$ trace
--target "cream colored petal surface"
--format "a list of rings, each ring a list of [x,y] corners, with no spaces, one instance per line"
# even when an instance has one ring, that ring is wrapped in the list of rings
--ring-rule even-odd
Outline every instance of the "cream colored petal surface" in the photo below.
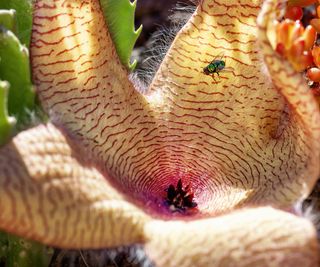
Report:
[[[291,69],[283,68],[281,75],[286,78],[286,83],[279,84],[274,78],[275,73],[269,74],[263,60],[263,55],[257,38],[258,34],[257,17],[262,5],[262,1],[243,1],[205,0],[200,2],[196,11],[176,37],[153,81],[146,97],[154,108],[154,113],[158,120],[160,129],[170,128],[170,136],[161,135],[157,149],[165,155],[160,159],[166,162],[167,172],[165,179],[174,176],[182,177],[193,184],[201,207],[210,210],[218,211],[246,203],[272,203],[286,206],[309,193],[319,174],[319,129],[319,111],[312,97],[300,75],[293,73]],[[207,75],[203,69],[214,60],[223,60],[227,66],[219,74]],[[156,165],[152,170],[156,173],[161,167]],[[275,62],[267,61],[270,66]],[[295,87],[289,86],[296,83]]]
[[[290,119],[288,128],[292,135],[296,137],[297,146],[306,150],[308,158],[303,177],[307,184],[308,188],[312,188],[319,175],[320,163],[320,118],[319,107],[316,100],[312,94],[310,88],[307,86],[306,81],[302,74],[295,71],[290,64],[282,58],[273,50],[268,38],[268,33],[276,30],[274,24],[281,8],[284,8],[287,1],[279,0],[266,0],[263,5],[262,10],[258,18],[259,32],[259,41],[270,76],[276,87],[288,102],[290,109]]]
[[[104,20],[100,7],[99,0],[61,0],[57,1],[45,0],[36,0],[34,4],[34,14],[31,49],[33,76],[41,102],[49,114],[54,123],[62,125],[82,146],[86,150],[86,154],[90,154],[105,167],[110,175],[118,180],[123,179],[128,188],[128,178],[133,158],[139,155],[142,143],[141,136],[147,135],[150,130],[148,126],[154,124],[147,113],[146,101],[134,88],[129,79],[127,70],[121,65]]]
[[[0,149],[0,229],[48,244],[60,247],[75,248],[92,248],[122,245],[143,241],[142,230],[146,216],[138,209],[126,201],[105,179],[78,151],[72,148],[61,131],[50,124],[46,126],[42,125],[28,131],[21,133],[10,143]]]
[[[248,203],[271,203],[287,207],[309,192],[319,173],[318,167],[314,164],[319,156],[316,151],[318,130],[314,126],[319,120],[319,112],[305,86],[301,82],[294,96],[290,97],[292,88],[275,89],[281,84],[274,85],[266,69],[258,42],[257,17],[262,5],[261,1],[239,1],[207,0],[201,1],[195,13],[177,36],[145,96],[138,94],[129,81],[126,72],[119,64],[97,0],[71,1],[37,0],[34,5],[35,9],[32,43],[31,47],[33,74],[41,100],[55,123],[62,124],[71,136],[77,139],[83,149],[99,163],[99,168],[104,171],[126,192],[157,212],[164,205],[167,187],[181,179],[184,185],[191,184],[200,213],[207,215],[215,214]],[[214,58],[225,61],[227,71],[211,76],[205,74],[203,70]],[[296,99],[301,101],[300,106],[306,107],[302,113]]]
[[[34,15],[31,48],[33,76],[41,102],[49,113],[53,123],[63,125],[64,129],[78,142],[87,155],[92,156],[99,165],[100,170],[105,170],[114,181],[129,193],[140,199],[142,203],[149,203],[151,199],[158,199],[162,204],[164,189],[168,186],[166,180],[162,183],[159,178],[160,172],[151,170],[156,166],[162,166],[161,162],[155,162],[159,157],[158,146],[156,138],[159,134],[157,126],[143,96],[136,92],[129,80],[127,71],[120,65],[101,11],[98,0],[69,0],[65,1],[37,0],[34,4]],[[166,134],[160,128],[161,135]],[[161,174],[166,171],[162,167]]]
[[[201,220],[193,222],[173,222],[153,221],[147,225],[146,232],[150,239],[146,246],[147,253],[155,262],[157,267],[174,267],[178,266],[185,267],[255,267],[313,267],[318,266],[319,258],[319,248],[314,227],[309,221],[281,211],[266,207],[241,210],[216,218]]]

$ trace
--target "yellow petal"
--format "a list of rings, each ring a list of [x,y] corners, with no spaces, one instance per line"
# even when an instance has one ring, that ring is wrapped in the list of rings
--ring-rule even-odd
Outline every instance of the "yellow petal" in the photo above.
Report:
[[[190,20],[178,34],[174,41],[154,79],[147,97],[159,119],[165,121],[171,135],[177,135],[173,153],[166,148],[173,138],[165,138],[168,142],[158,146],[158,150],[167,152],[166,157],[177,158],[176,168],[181,176],[185,175],[198,190],[198,200],[200,208],[216,212],[247,203],[271,203],[286,206],[309,193],[319,174],[319,111],[302,77],[294,88],[285,86],[280,89],[276,88],[279,84],[274,85],[262,60],[261,51],[257,44],[258,28],[256,22],[261,5],[259,0],[239,5],[238,1],[203,0]],[[214,60],[223,60],[229,71],[207,75],[203,69]],[[287,85],[297,82],[296,76],[287,76]],[[174,174],[174,164],[169,163]]]
[[[33,79],[37,86],[37,91],[41,101],[54,123],[60,124],[77,139],[89,154],[94,154],[98,161],[103,161],[111,175],[116,177],[120,176],[119,159],[123,166],[126,162],[118,157],[124,153],[131,157],[137,153],[135,148],[132,152],[130,148],[138,141],[141,134],[146,134],[148,129],[140,130],[144,127],[141,121],[148,118],[143,106],[146,101],[134,88],[129,79],[127,70],[121,65],[104,20],[98,0],[60,0],[56,1],[46,0],[36,0],[34,4],[34,17],[31,47],[33,74]],[[121,168],[121,176],[127,177],[127,169],[124,174]]]
[[[320,118],[319,107],[315,98],[306,83],[305,79],[301,74],[296,72],[288,62],[283,60],[272,48],[268,41],[267,32],[271,29],[268,29],[270,22],[275,21],[277,12],[282,1],[276,0],[265,1],[258,19],[259,33],[259,38],[260,46],[263,52],[264,59],[272,80],[276,87],[286,100],[287,104],[290,108],[290,120],[287,129],[295,142],[296,147],[304,150],[304,154],[308,157],[304,171],[304,180],[309,188],[312,188],[319,175],[320,149]]]
[[[95,168],[91,163],[70,146],[69,142],[60,130],[49,124],[45,126],[40,126],[20,134],[10,143],[0,150],[0,229],[55,246],[71,248],[92,248],[114,246],[141,242],[143,238],[143,230],[144,222],[147,218],[141,211],[126,201],[106,180]]]
[[[312,224],[306,220],[285,212],[266,207],[264,208],[246,209],[216,218],[201,220],[193,222],[185,222],[177,221],[173,222],[153,221],[146,226],[146,233],[150,239],[146,246],[147,253],[155,263],[157,267],[174,267],[178,266],[189,267],[206,267],[210,266],[229,267],[302,267],[313,267],[318,266],[319,256],[316,232]]]
[[[120,67],[97,0],[82,1],[60,0],[54,2],[47,0],[37,0],[35,4],[35,14],[32,43],[33,71],[40,97],[55,123],[61,123],[97,163],[123,190],[149,207],[154,205],[156,213],[162,209],[165,198],[165,191],[170,184],[176,184],[180,178],[185,185],[191,184],[200,213],[207,215],[215,214],[248,203],[270,203],[287,207],[309,193],[319,173],[318,130],[313,126],[319,122],[319,112],[307,91],[298,89],[293,99],[289,99],[290,88],[277,91],[266,70],[257,42],[258,29],[256,22],[261,6],[260,1],[240,5],[238,1],[208,0],[201,1],[195,13],[175,39],[147,94],[143,96],[136,92],[128,80],[126,71]],[[203,70],[214,58],[225,61],[227,71],[212,76],[206,75]],[[297,117],[297,106],[290,104],[297,98],[301,99],[301,105],[306,107],[306,112]],[[306,123],[311,114],[313,123]]]

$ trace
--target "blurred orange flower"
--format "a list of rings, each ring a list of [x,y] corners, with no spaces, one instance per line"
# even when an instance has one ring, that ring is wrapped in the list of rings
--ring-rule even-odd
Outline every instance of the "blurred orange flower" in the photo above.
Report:
[[[294,69],[298,71],[302,71],[309,67],[313,66],[313,59],[312,55],[311,50],[316,40],[317,33],[313,26],[309,25],[305,29],[299,20],[295,22],[289,19],[286,19],[277,25],[277,42],[276,51],[288,59],[289,62],[293,65]]]

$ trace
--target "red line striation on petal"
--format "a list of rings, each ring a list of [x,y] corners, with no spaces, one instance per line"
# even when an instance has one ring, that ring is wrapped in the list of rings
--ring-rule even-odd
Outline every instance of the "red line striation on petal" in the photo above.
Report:
[[[41,125],[17,135],[12,142],[1,148],[0,159],[0,228],[12,233],[43,242],[50,245],[69,248],[88,247],[92,248],[114,246],[136,243],[144,241],[143,227],[147,218],[145,214],[129,203],[107,182],[102,174],[94,168],[89,160],[82,157],[60,130],[50,124],[45,126]]]
[[[36,0],[34,22],[31,47],[33,74],[42,103],[52,116],[53,122],[60,124],[78,141],[84,152],[97,160],[101,170],[107,173],[119,187],[138,199],[145,205],[156,206],[163,204],[164,190],[181,179],[186,184],[191,183],[201,214],[215,214],[245,203],[268,203],[286,206],[299,199],[307,184],[305,175],[312,149],[308,140],[311,130],[303,131],[300,122],[294,118],[294,106],[276,90],[263,66],[257,46],[257,34],[256,19],[260,6],[259,2],[243,6],[237,1],[203,0],[190,20],[179,33],[160,68],[147,94],[144,96],[135,91],[118,59],[100,9],[99,0],[58,0],[54,2],[56,9],[46,5],[47,0]],[[221,57],[232,70],[228,72],[222,72],[213,78],[204,74],[203,69],[216,57]]]
[[[216,211],[223,210],[229,206],[247,203],[272,203],[285,206],[308,193],[316,178],[316,171],[308,178],[308,168],[314,168],[313,149],[310,145],[308,131],[314,130],[308,126],[295,119],[295,109],[282,91],[278,92],[264,68],[257,42],[257,33],[256,18],[261,4],[257,3],[248,8],[235,1],[217,1],[203,1],[193,16],[176,38],[157,74],[151,86],[148,97],[155,105],[160,120],[164,120],[169,127],[184,125],[179,132],[181,138],[167,138],[155,141],[153,145],[160,155],[168,158],[165,167],[153,166],[156,161],[150,163],[151,167],[145,170],[146,174],[155,173],[160,180],[169,180],[173,174],[181,178],[185,177],[194,185],[196,198],[202,211],[206,209]],[[215,78],[205,75],[202,70],[214,59],[223,59],[228,67],[232,67],[232,71],[220,72],[220,79],[216,73]],[[312,101],[303,101],[314,113],[320,116]],[[162,95],[164,102],[159,104],[158,95]],[[177,168],[181,163],[185,169]],[[305,132],[301,127],[307,127]],[[189,141],[183,141],[187,136]],[[296,95],[301,94],[297,90]],[[159,169],[165,169],[162,173]]]

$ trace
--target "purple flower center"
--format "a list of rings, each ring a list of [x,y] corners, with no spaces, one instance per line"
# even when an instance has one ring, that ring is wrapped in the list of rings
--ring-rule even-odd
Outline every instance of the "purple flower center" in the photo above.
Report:
[[[195,202],[194,201],[194,194],[190,185],[189,183],[186,187],[183,187],[182,181],[180,178],[176,186],[176,187],[172,184],[166,189],[167,195],[166,193],[166,198],[165,202],[166,204],[172,212],[178,212],[183,213],[197,207],[197,203]]]

